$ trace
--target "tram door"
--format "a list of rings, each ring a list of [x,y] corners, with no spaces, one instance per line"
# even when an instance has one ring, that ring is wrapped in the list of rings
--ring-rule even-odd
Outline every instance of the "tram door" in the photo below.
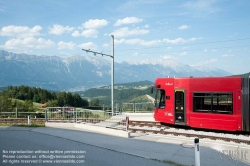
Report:
[[[185,115],[185,91],[183,90],[175,90],[175,124],[181,124],[185,125],[185,118],[186,120]]]

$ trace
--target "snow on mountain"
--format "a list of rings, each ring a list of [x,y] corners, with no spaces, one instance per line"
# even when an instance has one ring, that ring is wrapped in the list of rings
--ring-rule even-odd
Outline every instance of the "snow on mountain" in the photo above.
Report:
[[[123,63],[127,63],[130,65],[150,65],[156,71],[161,75],[173,77],[174,76],[228,76],[232,74],[224,70],[212,67],[199,64],[200,65],[189,65],[180,63],[168,56],[162,56],[157,59],[147,59],[140,61],[132,60],[128,60]]]
[[[194,65],[190,66],[193,67],[195,69],[205,73],[206,75],[203,76],[214,76],[212,75],[217,76],[227,76],[232,75],[232,74],[228,72],[221,69],[215,68],[215,67],[200,65]]]
[[[72,91],[77,90],[81,90],[102,85],[110,85],[110,61],[101,57],[89,56],[73,56],[66,58],[62,58],[55,56],[42,56],[22,54],[17,54],[0,50],[0,64],[1,68],[0,75],[0,86],[17,85],[26,85],[38,87],[42,87],[47,89]],[[202,66],[191,66],[182,64],[167,57],[156,59],[146,59],[142,61],[130,61],[119,63],[115,63],[115,83],[124,83],[148,80],[153,82],[158,77],[167,77],[203,76],[226,76],[231,74],[221,69],[212,68],[214,69],[205,68]]]
[[[193,65],[190,67],[192,67],[198,70],[206,72],[215,71],[218,69],[213,67],[201,65]]]

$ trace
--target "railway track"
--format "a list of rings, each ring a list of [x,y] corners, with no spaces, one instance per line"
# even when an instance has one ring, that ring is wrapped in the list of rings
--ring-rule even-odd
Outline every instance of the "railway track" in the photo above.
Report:
[[[203,131],[199,130],[197,131],[193,129],[187,129],[179,128],[175,126],[162,125],[162,124],[158,122],[154,122],[134,121],[130,121],[129,124],[129,128],[128,130],[133,133],[140,132],[145,133],[149,133],[167,135],[181,136],[188,137],[193,137],[204,138],[214,140],[221,140],[229,142],[242,143],[249,145],[250,145],[250,136],[247,134],[243,135],[241,134],[223,133],[219,133],[212,131]]]

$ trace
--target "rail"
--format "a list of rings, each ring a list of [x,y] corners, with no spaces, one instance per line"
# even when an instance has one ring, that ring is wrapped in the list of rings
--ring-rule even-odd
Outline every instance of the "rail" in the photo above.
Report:
[[[190,137],[195,137],[208,139],[215,140],[222,140],[227,142],[244,143],[248,145],[250,145],[250,138],[249,134],[233,134],[225,132],[226,133],[218,133],[211,131],[204,131],[200,130],[186,129],[180,128],[176,126],[168,125],[167,124],[163,125],[161,123],[157,122],[136,121],[130,121],[129,128],[128,130],[133,133],[139,132],[144,133],[149,133],[167,135],[181,136]]]

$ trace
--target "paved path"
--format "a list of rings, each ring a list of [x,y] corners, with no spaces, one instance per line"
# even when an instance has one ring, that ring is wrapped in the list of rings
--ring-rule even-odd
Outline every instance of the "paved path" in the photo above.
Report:
[[[0,137],[1,161],[0,166],[17,165],[33,165],[37,166],[48,165],[70,165],[74,166],[78,165],[95,166],[137,166],[141,165],[146,166],[164,166],[169,165],[157,161],[128,153],[121,150],[124,147],[117,144],[122,139],[115,137],[89,133],[85,133],[81,131],[74,131],[62,129],[44,128],[33,128],[11,127],[0,127]],[[66,155],[78,155],[78,161],[73,162],[82,162],[78,164],[72,163],[68,164],[62,163],[58,164],[54,163],[48,164],[44,164],[50,161],[55,162],[61,162],[62,159],[51,159],[57,155],[61,157],[65,156],[67,151],[72,151]],[[22,159],[22,162],[36,162],[33,164],[26,164],[28,163],[20,164]],[[32,158],[32,156],[36,156],[36,158]],[[68,161],[71,158],[67,157]]]
[[[84,131],[64,129],[46,128],[33,128],[11,127],[0,127],[0,147],[1,151],[0,156],[6,155],[3,151],[19,150],[26,151],[24,150],[36,151],[41,150],[41,152],[36,154],[36,156],[43,155],[42,151],[53,151],[58,155],[64,155],[56,152],[57,151],[76,151],[69,154],[73,155],[84,155],[84,158],[79,158],[78,160],[84,160],[85,163],[77,164],[59,164],[62,165],[87,165],[100,166],[104,165],[123,166],[132,165],[141,166],[178,166],[172,163],[172,164],[160,162],[158,160],[170,162],[178,163],[182,165],[194,165],[194,149],[191,147],[184,147],[176,144],[172,144],[164,142],[160,142],[158,138],[148,135],[132,135],[132,138],[124,138],[99,134],[97,133],[92,133]],[[223,156],[217,151],[205,147],[201,147],[201,166],[208,166],[213,165],[220,166],[248,165],[241,162]],[[13,164],[5,164],[1,161],[0,165],[5,166]],[[45,165],[37,163],[33,165]],[[48,166],[53,164],[44,164]],[[40,161],[46,160],[44,158]],[[52,165],[58,165],[57,163]],[[80,152],[79,154],[75,152]]]

